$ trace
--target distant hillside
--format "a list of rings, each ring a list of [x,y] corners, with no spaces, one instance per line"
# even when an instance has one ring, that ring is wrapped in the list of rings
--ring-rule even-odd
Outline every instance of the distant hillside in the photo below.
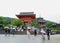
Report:
[[[12,21],[16,19],[16,18],[4,17],[5,20],[7,20],[7,24],[10,24]]]

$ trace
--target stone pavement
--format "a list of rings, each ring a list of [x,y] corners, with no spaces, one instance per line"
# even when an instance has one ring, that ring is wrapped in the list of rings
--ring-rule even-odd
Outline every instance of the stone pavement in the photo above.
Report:
[[[26,35],[8,35],[0,34],[0,43],[60,43],[60,35],[51,35],[51,39],[49,40],[48,41],[46,36],[46,40],[42,40],[42,39],[41,35],[36,36],[32,35],[31,34],[30,38]]]
[[[51,39],[49,40],[45,40],[49,43],[60,43],[60,35],[51,35]]]

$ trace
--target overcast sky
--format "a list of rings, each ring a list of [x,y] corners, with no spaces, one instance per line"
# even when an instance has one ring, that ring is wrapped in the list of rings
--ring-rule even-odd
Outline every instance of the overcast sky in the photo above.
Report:
[[[34,12],[36,15],[36,17],[43,17],[44,19],[56,22],[60,22],[60,0],[0,0],[0,16],[9,17],[17,18],[16,15],[17,14],[19,14],[21,12]]]

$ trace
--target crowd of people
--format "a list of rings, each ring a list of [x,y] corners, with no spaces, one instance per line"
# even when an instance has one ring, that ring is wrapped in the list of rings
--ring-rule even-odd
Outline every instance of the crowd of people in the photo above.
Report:
[[[17,27],[19,26],[15,26],[11,27],[4,27],[4,33],[6,34],[10,34],[10,33],[14,34],[19,31],[24,32],[22,31],[26,31],[28,37],[30,37],[32,31],[35,37],[36,36],[39,34],[41,34],[43,40],[44,39],[45,41],[45,36],[46,34],[49,41],[50,39],[50,34],[51,30],[47,28],[42,28],[38,29],[37,27],[31,26],[26,26],[28,27],[23,26]]]
[[[14,34],[18,31],[20,31],[20,27],[14,26],[12,27],[4,27],[4,29],[3,29],[6,34],[10,34],[10,33]]]
[[[27,34],[29,38],[31,33],[31,28],[35,37],[36,36],[40,33],[42,37],[42,39],[46,40],[45,39],[45,35],[47,35],[47,39],[50,40],[50,34],[51,30],[47,28],[43,28],[39,29],[36,27],[34,27],[30,28],[32,27],[27,27]]]

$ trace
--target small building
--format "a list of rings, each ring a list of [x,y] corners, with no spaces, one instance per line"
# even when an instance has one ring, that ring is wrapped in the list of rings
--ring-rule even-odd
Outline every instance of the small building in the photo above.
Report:
[[[39,26],[45,28],[46,27],[46,23],[43,18],[38,18],[38,23],[41,25]]]

